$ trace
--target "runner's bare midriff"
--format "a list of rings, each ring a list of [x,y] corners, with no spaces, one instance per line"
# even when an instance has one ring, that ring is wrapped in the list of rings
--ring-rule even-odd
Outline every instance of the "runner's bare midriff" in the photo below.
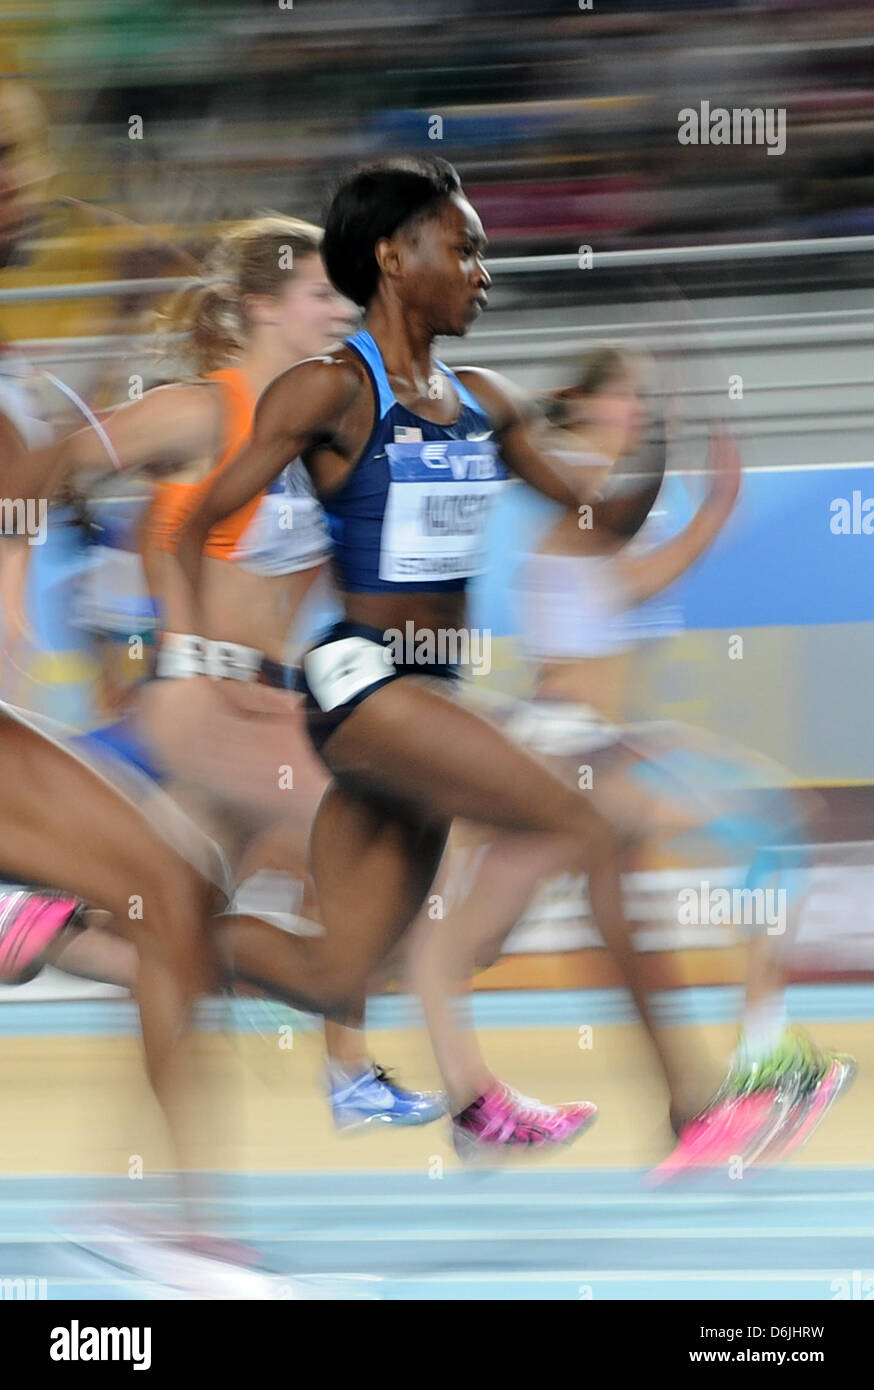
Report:
[[[201,603],[203,636],[209,639],[255,647],[271,660],[281,664],[284,658],[289,627],[295,613],[326,566],[317,565],[295,573],[279,576],[262,576],[245,570],[237,564],[208,557],[203,561]],[[174,588],[175,574],[159,552],[157,556],[160,571],[166,631],[181,631],[180,600]]]
[[[624,698],[630,674],[631,653],[617,653],[608,656],[556,662],[544,662],[539,665],[537,683],[537,698],[587,704],[608,720],[616,720],[622,717],[624,710]]]
[[[395,629],[404,632],[406,622],[413,622],[417,630],[434,631],[458,628],[466,623],[466,604],[464,592],[446,593],[387,594],[383,593],[346,593],[341,595],[346,620],[367,625],[380,630]]]

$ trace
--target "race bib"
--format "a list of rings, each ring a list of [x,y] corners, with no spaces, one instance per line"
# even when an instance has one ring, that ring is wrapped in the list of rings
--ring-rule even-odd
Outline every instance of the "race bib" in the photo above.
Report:
[[[298,459],[286,467],[262,497],[257,510],[235,552],[235,558],[245,566],[265,574],[287,574],[319,562],[330,552],[330,541],[324,514],[302,462]]]
[[[384,514],[380,553],[379,576],[383,581],[400,582],[444,581],[465,578],[482,572],[485,568],[484,533],[489,513],[508,477],[492,441],[449,440],[445,441],[387,443],[385,447],[391,477]]]
[[[394,668],[385,647],[364,637],[352,636],[330,642],[307,653],[303,659],[304,673],[312,695],[322,710],[329,711],[347,702],[366,688],[391,675]]]

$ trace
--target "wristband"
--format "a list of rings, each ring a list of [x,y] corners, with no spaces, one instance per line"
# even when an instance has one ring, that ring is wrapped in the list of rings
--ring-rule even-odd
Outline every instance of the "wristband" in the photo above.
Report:
[[[216,641],[210,641],[206,644],[206,674],[215,679],[230,679],[251,682],[257,679],[261,669],[263,654],[260,650],[236,643]]]
[[[208,643],[202,638],[188,634],[165,633],[157,656],[156,673],[157,678],[184,678],[207,674],[207,651]]]
[[[262,668],[263,654],[260,650],[241,644],[204,639],[190,634],[166,633],[157,658],[156,673],[157,678],[187,678],[204,675],[214,679],[228,679],[250,682],[257,680]]]

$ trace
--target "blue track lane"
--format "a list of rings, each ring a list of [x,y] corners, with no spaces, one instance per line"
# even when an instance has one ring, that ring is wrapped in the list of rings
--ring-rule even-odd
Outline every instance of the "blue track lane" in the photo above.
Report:
[[[633,1022],[637,1018],[630,996],[620,988],[561,991],[482,991],[474,996],[474,1015],[479,1028],[532,1028],[568,1026],[576,1029],[581,1021],[600,1026]],[[0,1012],[0,1037],[51,1036],[128,1036],[140,1033],[136,1007],[130,999],[17,1001],[13,998]],[[791,985],[787,992],[789,1016],[796,1022],[863,1022],[874,1018],[874,984]],[[653,996],[664,1025],[689,1026],[737,1021],[742,1011],[742,989],[731,986],[692,987]],[[211,1000],[200,1010],[200,1026],[251,1033],[274,1018],[284,1007],[266,1000]],[[421,1023],[418,1001],[407,995],[376,997],[368,1003],[367,1027],[374,1030],[404,1028]],[[320,1027],[320,1021],[308,1015],[293,1015],[302,1026]]]
[[[575,1172],[548,1167],[478,1175],[455,1171],[436,1181],[415,1173],[251,1175],[229,1178],[214,1205],[228,1234],[260,1246],[270,1266],[283,1276],[346,1276],[350,1294],[391,1300],[546,1299],[772,1299],[832,1300],[840,1290],[874,1277],[874,1167],[783,1170],[736,1182],[709,1178],[687,1189],[648,1193],[636,1171]],[[99,1195],[118,1198],[131,1192],[128,1180],[21,1177],[0,1180],[0,1277],[45,1278],[48,1299],[141,1299],[149,1290],[64,1239],[64,1232],[75,1232]],[[160,1207],[161,1189],[154,1188],[151,1199]]]

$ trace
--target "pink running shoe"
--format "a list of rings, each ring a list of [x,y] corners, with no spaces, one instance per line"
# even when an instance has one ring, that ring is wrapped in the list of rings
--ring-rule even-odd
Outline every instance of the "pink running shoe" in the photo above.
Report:
[[[530,1151],[570,1143],[581,1135],[594,1121],[598,1113],[595,1104],[586,1101],[570,1104],[549,1106],[523,1096],[499,1082],[452,1119],[452,1137],[458,1158],[469,1161],[479,1157],[518,1150]]]
[[[775,1091],[768,1090],[760,1092],[716,1100],[683,1128],[675,1150],[646,1177],[647,1184],[655,1186],[671,1180],[692,1169],[721,1167],[736,1156],[742,1157],[751,1141],[774,1119],[779,1102]]]
[[[23,984],[39,973],[46,951],[59,936],[77,923],[84,909],[84,904],[78,899],[49,891],[2,887],[0,891],[0,983]]]
[[[658,1184],[691,1167],[721,1166],[737,1154],[747,1168],[761,1167],[781,1159],[806,1140],[856,1073],[851,1057],[821,1051],[797,1029],[786,1029],[766,1056],[750,1057],[742,1047],[734,1056],[727,1079],[708,1108],[682,1131],[676,1151],[650,1175],[650,1183]]]
[[[852,1083],[857,1071],[855,1060],[846,1054],[824,1053],[819,1055],[824,1063],[821,1076],[802,1090],[791,1106],[784,1121],[778,1128],[768,1144],[759,1149],[753,1160],[757,1166],[765,1167],[781,1161],[804,1144],[821,1122],[833,1104]]]

